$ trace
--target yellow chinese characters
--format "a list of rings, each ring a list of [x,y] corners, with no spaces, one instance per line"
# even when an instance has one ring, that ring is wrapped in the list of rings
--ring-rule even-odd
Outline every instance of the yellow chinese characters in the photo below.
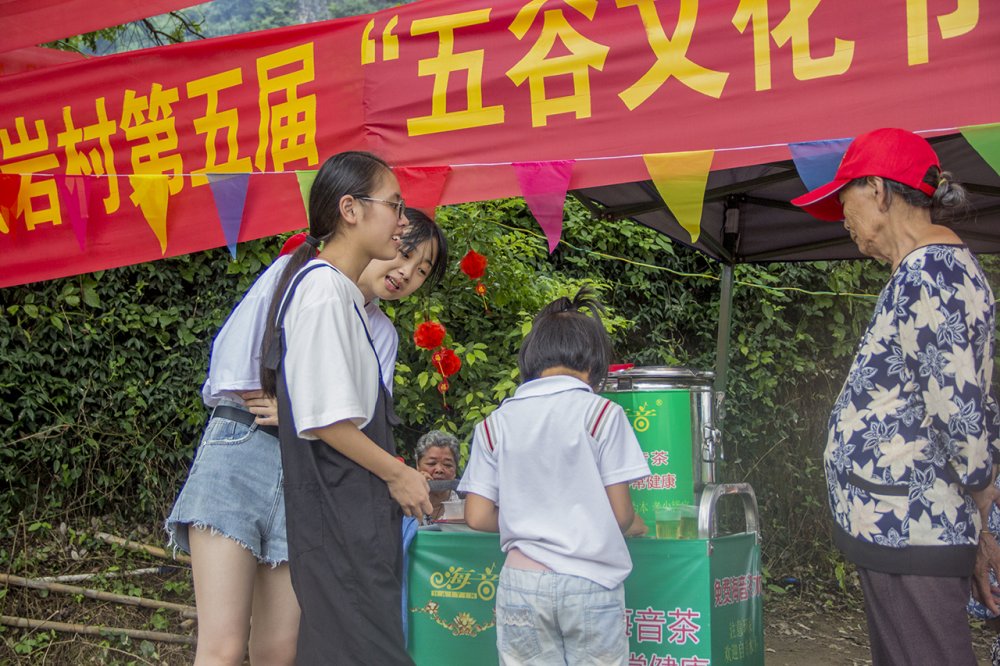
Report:
[[[637,6],[649,44],[656,57],[656,61],[640,79],[619,95],[629,110],[633,110],[645,101],[672,76],[696,92],[718,99],[722,93],[729,74],[705,68],[689,59],[687,53],[693,36],[698,10],[698,0],[680,0],[679,13],[672,38],[667,37],[656,9],[655,0],[617,0],[617,8]]]
[[[241,173],[253,171],[250,157],[239,158],[238,137],[238,110],[234,107],[220,110],[219,105],[220,91],[240,86],[243,81],[241,68],[228,70],[186,83],[188,98],[205,97],[205,115],[194,119],[193,124],[196,133],[204,136],[206,159],[204,167],[194,169],[192,173]],[[217,144],[220,132],[225,132],[225,158],[219,162]],[[205,177],[192,175],[192,185],[203,185],[208,181]]]
[[[515,85],[521,86],[526,79],[529,83],[533,127],[546,126],[549,115],[573,113],[577,119],[591,117],[591,99],[589,69],[603,70],[609,48],[583,36],[567,20],[562,8],[544,10],[541,33],[527,54],[505,73]],[[548,0],[532,0],[521,8],[509,28],[518,40],[523,40],[538,14]],[[560,97],[547,97],[545,87],[547,77],[572,75],[573,94]],[[597,6],[597,0],[562,0],[589,20],[593,20]],[[557,38],[568,51],[569,55],[551,56]]]
[[[789,12],[770,33],[776,45],[781,47],[790,41],[792,49],[792,71],[797,80],[806,80],[839,75],[845,73],[851,65],[854,51],[854,41],[835,38],[833,54],[818,58],[812,56],[809,35],[809,20],[822,0],[790,0]],[[771,89],[771,69],[770,58],[768,6],[767,0],[741,0],[733,19],[733,24],[742,34],[748,26],[752,26],[755,62],[755,89],[759,91]]]
[[[256,69],[259,87],[259,102],[260,116],[259,139],[254,162],[258,170],[266,171],[268,151],[275,171],[283,170],[286,164],[303,158],[310,167],[319,163],[316,145],[316,95],[312,94],[300,96],[299,86],[315,81],[314,50],[311,42],[256,59]],[[272,104],[271,96],[278,96],[281,101]]]
[[[113,152],[111,146],[111,139],[118,130],[117,122],[108,118],[104,96],[95,100],[95,109],[96,119],[94,123],[77,128],[74,122],[71,106],[63,106],[63,119],[64,129],[57,136],[57,144],[65,150],[66,162],[65,174],[70,175],[87,175],[110,176],[104,179],[107,183],[108,193],[103,201],[106,213],[116,213],[120,206],[120,197]],[[88,151],[84,144],[93,145]]]
[[[929,60],[928,31],[928,0],[906,0],[908,65],[926,64]],[[942,39],[948,39],[968,33],[979,23],[979,0],[957,0],[957,6],[951,13],[938,16],[937,21]]]
[[[159,84],[153,83],[148,96],[138,96],[135,91],[127,89],[124,97],[120,127],[125,133],[126,138],[131,144],[131,165],[134,174],[171,174],[167,181],[170,195],[175,195],[183,189],[183,159],[178,150],[178,137],[171,105],[179,100],[178,88],[165,89]]]
[[[485,9],[438,17],[414,20],[409,32],[413,36],[438,33],[438,51],[436,56],[418,60],[418,75],[422,77],[430,76],[434,77],[430,115],[407,119],[408,136],[415,136],[504,123],[504,109],[502,105],[483,106],[482,82],[485,53],[483,48],[459,53],[455,53],[455,30],[489,22],[490,9]],[[447,97],[450,75],[459,72],[466,72],[466,91],[465,109],[448,111]]]
[[[27,174],[53,172],[59,167],[58,158],[49,152],[49,136],[43,120],[37,120],[34,124],[34,136],[29,135],[30,129],[22,116],[15,119],[15,138],[11,137],[7,129],[0,129],[0,145],[3,157],[2,173]],[[54,180],[46,177],[40,178],[30,175],[23,175],[21,189],[13,217],[24,216],[27,229],[32,230],[39,224],[48,223],[56,225],[61,223],[59,201]],[[9,233],[9,229],[0,216],[3,233]]]

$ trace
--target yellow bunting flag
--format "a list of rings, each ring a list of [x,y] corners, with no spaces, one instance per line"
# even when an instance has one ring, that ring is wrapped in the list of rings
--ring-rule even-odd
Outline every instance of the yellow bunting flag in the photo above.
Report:
[[[689,233],[692,243],[697,242],[700,235],[700,228],[706,185],[715,151],[692,151],[686,152],[651,154],[643,156],[649,175],[665,204],[681,226]]]
[[[147,223],[159,241],[161,249],[161,253],[165,254],[167,243],[167,210],[169,198],[168,181],[168,176],[157,174],[129,175],[129,181],[133,191],[130,198],[134,205],[140,208]]]
[[[1000,123],[964,127],[959,129],[966,140],[997,174],[1000,174]]]
[[[309,198],[311,189],[318,172],[317,170],[301,170],[295,172],[304,206],[307,218],[309,214]]]

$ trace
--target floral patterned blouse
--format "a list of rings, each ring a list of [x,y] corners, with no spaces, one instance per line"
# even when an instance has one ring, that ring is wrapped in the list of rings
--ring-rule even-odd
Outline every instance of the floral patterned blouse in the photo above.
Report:
[[[841,393],[830,416],[824,462],[830,503],[835,523],[834,540],[849,560],[862,567],[889,573],[970,576],[975,558],[980,519],[969,491],[985,488],[991,480],[991,457],[1000,454],[1000,416],[991,392],[994,340],[994,301],[992,291],[974,255],[963,245],[936,245],[918,248],[904,258],[881,293]]]

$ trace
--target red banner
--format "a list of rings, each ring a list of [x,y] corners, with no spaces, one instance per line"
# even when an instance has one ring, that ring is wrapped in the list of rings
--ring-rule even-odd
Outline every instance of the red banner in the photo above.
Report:
[[[1000,4],[975,0],[791,0],[673,0],[532,0],[427,0],[376,14],[122,54],[6,77],[0,101],[0,174],[23,174],[13,212],[0,208],[0,287],[157,259],[226,245],[205,174],[251,172],[239,240],[243,241],[305,226],[296,171],[313,170],[330,154],[349,148],[371,149],[401,167],[450,167],[441,200],[442,204],[520,194],[514,162],[574,161],[570,188],[649,179],[642,155],[714,150],[713,170],[790,158],[788,143],[848,137],[886,124],[930,132],[1000,121],[1000,71],[991,58],[1000,42]],[[88,176],[89,208],[83,249],[62,207],[53,173]],[[165,187],[135,176],[161,174]]]

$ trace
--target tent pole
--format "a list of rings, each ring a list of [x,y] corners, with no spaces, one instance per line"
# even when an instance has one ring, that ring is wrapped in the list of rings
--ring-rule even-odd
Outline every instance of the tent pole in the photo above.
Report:
[[[729,359],[729,352],[732,316],[732,309],[734,274],[733,264],[729,263],[722,264],[719,318],[718,323],[714,389],[716,396],[716,408],[721,408],[727,386]],[[716,415],[721,419],[722,413]]]

